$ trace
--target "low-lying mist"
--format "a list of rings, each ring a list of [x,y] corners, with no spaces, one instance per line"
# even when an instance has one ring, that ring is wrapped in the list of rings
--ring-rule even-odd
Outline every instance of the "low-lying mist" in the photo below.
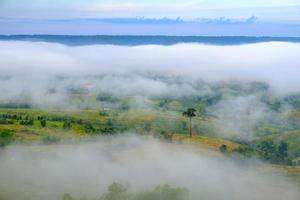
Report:
[[[105,90],[112,90],[119,94],[140,95],[141,91],[143,95],[160,95],[166,93],[170,90],[179,94],[196,92],[189,85],[200,80],[209,81],[260,81],[271,85],[272,89],[278,93],[298,92],[300,88],[299,79],[299,64],[298,53],[300,49],[300,45],[295,43],[285,43],[275,42],[233,46],[213,46],[198,44],[181,44],[170,46],[151,45],[130,47],[107,45],[96,45],[72,47],[59,44],[36,42],[24,42],[0,41],[0,62],[1,86],[0,91],[6,93],[8,97],[16,95],[22,92],[28,92],[34,96],[40,94],[46,87],[53,87],[57,84],[54,78],[68,78],[69,81],[61,82],[55,86],[62,88],[67,84],[73,84]],[[175,84],[163,82],[156,78],[160,76],[174,76],[184,80]],[[87,78],[92,75],[104,78],[99,82],[94,82]],[[147,77],[141,76],[147,74]]]
[[[215,200],[264,200],[268,199],[277,200],[283,199],[298,200],[300,196],[299,187],[282,176],[272,174],[268,167],[256,161],[250,161],[243,163],[222,157],[219,153],[207,151],[203,152],[190,148],[184,148],[179,144],[170,144],[162,143],[154,139],[127,135],[126,137],[100,138],[96,139],[92,142],[72,143],[59,144],[50,146],[10,146],[0,152],[0,199],[28,199],[35,200],[61,199],[64,193],[69,193],[78,198],[82,197],[93,198],[98,197],[103,194],[111,183],[118,182],[128,187],[130,191],[143,191],[151,189],[161,184],[169,184],[188,189],[192,200],[204,199]]]
[[[299,58],[300,45],[295,43],[272,42],[233,46],[215,46],[199,44],[181,44],[170,46],[149,45],[132,47],[108,45],[70,46],[43,42],[0,41],[0,105],[18,104],[45,109],[83,109],[90,108],[99,109],[107,105],[95,100],[100,94],[108,94],[118,98],[131,98],[129,107],[144,107],[144,100],[150,98],[172,99],[185,98],[193,98],[220,97],[218,101],[208,109],[209,114],[218,118],[218,126],[220,135],[229,136],[242,133],[251,137],[257,123],[265,119],[272,121],[278,121],[290,110],[290,105],[283,105],[280,110],[280,115],[271,110],[266,103],[282,99],[288,95],[300,93],[300,78]]]

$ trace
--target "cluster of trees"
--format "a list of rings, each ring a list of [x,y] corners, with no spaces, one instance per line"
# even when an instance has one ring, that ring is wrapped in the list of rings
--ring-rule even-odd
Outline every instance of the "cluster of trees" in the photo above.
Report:
[[[34,118],[32,117],[30,117],[27,115],[23,116],[20,116],[19,120],[19,124],[22,125],[34,125]]]
[[[88,125],[88,122],[84,123],[82,119],[77,119],[73,117],[69,116],[61,116],[47,115],[37,116],[36,120],[38,120],[42,128],[47,126],[47,121],[54,121],[63,122],[63,128],[65,129],[69,129],[71,128],[73,123],[80,124],[81,126],[83,123],[86,128],[88,133],[90,130],[94,130],[95,129]],[[3,113],[5,114],[0,114],[0,124],[14,124],[16,120],[20,125],[30,126],[33,125],[35,120],[34,117],[28,116],[30,115],[19,114],[15,114]]]
[[[119,101],[120,99],[116,97],[109,93],[103,93],[99,94],[96,98],[97,101],[104,102],[115,103]]]
[[[300,94],[293,94],[295,95],[291,95],[284,98],[284,101],[288,103],[290,105],[295,109],[300,110]]]
[[[127,188],[121,184],[119,183],[113,183],[108,187],[108,191],[99,198],[99,200],[187,200],[189,199],[189,195],[188,190],[184,188],[174,187],[171,186],[166,184],[167,185],[162,185],[155,188],[154,190],[136,193],[132,193],[128,192]],[[70,194],[66,194],[63,196],[63,200],[76,200]],[[80,198],[83,199],[87,200],[87,198]]]
[[[3,103],[5,104],[0,104],[0,108],[31,108],[31,105],[30,104],[22,103]]]
[[[4,124],[2,125],[9,124],[14,124],[15,119],[16,120],[20,120],[19,121],[23,123],[22,121],[25,121],[26,119],[26,123],[28,121],[29,117],[27,115],[23,116],[24,115],[16,114],[15,114],[4,113],[0,114],[0,124]],[[26,124],[25,122],[24,125]]]
[[[93,133],[110,134],[116,134],[117,132],[121,132],[118,128],[118,127],[112,119],[108,119],[106,123],[105,124],[101,124],[101,126],[97,126],[97,127],[92,123],[88,121],[83,123],[83,127],[86,133]]]
[[[62,127],[64,129],[70,129],[72,128],[74,124],[82,126],[83,130],[87,133],[113,134],[119,132],[121,132],[121,130],[112,119],[108,119],[106,123],[103,123],[95,121],[84,120],[76,118],[72,116],[64,115],[65,116],[53,115],[43,115],[37,116],[35,119],[34,117],[27,114],[21,113],[1,113],[0,116],[0,124],[14,124],[15,122],[25,126],[31,126],[35,124],[35,120],[37,120],[41,127],[46,127],[48,121],[61,122],[63,122]],[[104,113],[98,113],[107,117],[109,116],[107,112]]]
[[[0,119],[0,125],[3,125],[14,124],[14,121],[12,120],[4,119]]]
[[[29,118],[29,119],[20,120],[19,124],[20,122],[20,125],[34,125],[34,119],[33,118]]]
[[[243,145],[236,150],[236,152],[240,153],[248,157],[257,157],[264,160],[271,162],[269,163],[280,164],[284,164],[291,165],[293,161],[289,158],[288,151],[288,145],[285,141],[281,141],[278,143],[273,142],[275,141],[269,140],[263,140],[261,141],[245,145]]]
[[[16,114],[10,114],[6,113],[4,114],[0,114],[0,124],[14,124],[16,120],[20,125],[22,125],[29,126],[34,125],[34,118],[29,116],[30,115]],[[42,127],[45,127],[46,125],[46,118],[42,116],[41,118],[39,115],[38,119],[40,122]]]
[[[22,119],[22,115],[16,114],[15,114],[4,113],[0,114],[0,119],[8,119],[21,120]]]
[[[123,98],[123,99],[116,96],[112,94],[104,92],[105,93],[101,93],[96,97],[96,101],[98,101],[102,103],[102,104],[107,106],[108,107],[114,108],[118,108],[122,110],[129,110],[130,106],[129,100],[127,98]]]
[[[115,124],[115,123],[112,119],[108,119],[106,123],[104,124],[102,124],[98,122],[93,123],[92,121],[86,121],[69,116],[53,116],[49,115],[51,116],[39,116],[38,119],[41,123],[42,127],[46,126],[46,121],[54,121],[63,122],[63,123],[62,127],[65,129],[71,129],[74,123],[75,124],[81,125],[86,133],[108,133],[113,134],[117,132],[118,130]],[[107,112],[106,114],[105,112],[105,116],[108,116]],[[98,114],[103,114],[102,112]]]
[[[47,115],[45,116],[38,116],[38,120],[44,119],[48,121],[66,122],[67,121],[71,123],[82,124],[84,120],[80,119],[70,116],[66,115],[62,116],[56,115]]]
[[[260,151],[260,155],[266,160],[268,160],[273,163],[290,164],[291,162],[291,161],[288,157],[288,145],[285,141],[281,141],[277,144],[273,143],[275,142],[271,140],[264,140],[256,144],[256,150],[259,151]]]

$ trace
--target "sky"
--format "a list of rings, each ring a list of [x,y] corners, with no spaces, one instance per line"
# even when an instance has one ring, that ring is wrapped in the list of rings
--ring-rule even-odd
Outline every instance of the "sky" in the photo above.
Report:
[[[245,0],[241,1],[233,0],[133,0],[62,0],[53,2],[53,0],[0,0],[0,34],[65,34],[69,31],[70,34],[135,34],[164,34],[179,35],[183,34],[188,35],[222,35],[223,29],[224,28],[224,35],[272,35],[268,32],[279,32],[279,36],[300,36],[300,0]],[[180,19],[186,22],[197,21],[197,28],[189,27],[183,25],[167,27],[171,31],[163,30],[166,26],[162,27],[157,25],[148,27],[149,22],[139,21],[139,25],[135,23],[124,21],[112,23],[107,27],[107,22],[91,21],[86,22],[78,21],[84,19],[104,19],[102,18],[133,19],[141,20],[141,18],[152,19],[160,19],[164,18],[173,19]],[[227,34],[228,25],[232,25],[233,21],[243,22],[252,17],[256,17],[253,23],[265,25],[259,27],[259,29],[266,26],[266,30],[251,32],[254,26],[244,27],[239,25],[228,28],[233,31]],[[218,21],[227,26],[220,29],[220,23],[216,23],[213,27],[207,27],[205,24]],[[77,25],[82,29],[90,30],[85,33],[72,27]],[[180,29],[188,29],[190,34],[180,32]],[[108,28],[112,30],[107,32],[102,30]],[[239,30],[250,30],[245,33]],[[209,30],[208,33],[202,30]],[[153,29],[158,31],[151,32]],[[161,24],[165,24],[162,20]]]

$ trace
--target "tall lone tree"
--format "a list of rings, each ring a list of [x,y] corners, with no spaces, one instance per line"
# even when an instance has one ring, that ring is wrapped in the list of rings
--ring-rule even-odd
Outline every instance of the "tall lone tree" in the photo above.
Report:
[[[181,114],[184,114],[182,115],[189,118],[189,132],[191,138],[192,136],[192,118],[196,116],[196,109],[192,108],[189,108]]]

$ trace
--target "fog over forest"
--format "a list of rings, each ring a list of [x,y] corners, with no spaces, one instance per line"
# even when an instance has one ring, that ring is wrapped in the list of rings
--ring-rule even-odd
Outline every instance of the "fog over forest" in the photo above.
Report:
[[[157,77],[162,76],[175,76],[184,79],[181,85],[187,86],[192,82],[200,80],[211,81],[227,81],[231,80],[254,81],[261,81],[270,84],[275,91],[280,94],[290,92],[298,92],[300,88],[297,75],[299,74],[299,63],[298,54],[300,45],[296,43],[273,42],[231,46],[215,46],[196,44],[181,44],[170,46],[149,45],[128,47],[124,46],[102,45],[77,46],[75,47],[52,43],[40,42],[0,41],[1,69],[1,79],[2,85],[9,81],[13,84],[20,84],[24,87],[16,87],[11,91],[40,87],[47,86],[47,81],[51,81],[56,76],[70,76],[76,79],[77,84],[89,82],[82,75],[105,76],[104,81],[92,86],[110,90],[112,86],[124,86],[115,88],[118,92],[122,91],[129,93],[132,88],[138,91],[145,91],[146,95],[165,93],[170,85],[161,82]],[[126,75],[130,76],[129,80],[119,80],[119,78],[113,78],[118,75]],[[40,83],[37,87],[35,81]],[[147,79],[141,75],[147,75]],[[151,78],[151,74],[156,77]],[[125,91],[123,87],[128,88]],[[5,90],[1,87],[1,91]],[[83,81],[78,83],[78,80]],[[179,90],[178,93],[183,92]]]
[[[137,137],[129,136],[114,138],[100,138],[96,141],[80,144],[69,144],[50,146],[46,146],[42,149],[38,149],[38,146],[11,146],[1,153],[0,160],[2,164],[0,168],[0,193],[9,194],[13,187],[14,194],[8,197],[15,199],[27,199],[31,193],[36,194],[30,199],[58,199],[67,192],[80,197],[94,198],[105,192],[108,185],[113,182],[117,181],[127,186],[132,191],[143,191],[161,184],[168,183],[189,189],[191,200],[203,199],[258,200],[268,199],[277,200],[284,199],[297,200],[300,194],[297,186],[288,182],[287,178],[265,172],[263,164],[254,160],[243,163],[239,163],[216,154],[212,154],[191,149],[186,149],[161,143],[156,140]],[[262,168],[260,172],[256,169]]]
[[[181,116],[182,110],[177,110],[179,102],[205,102],[205,111],[199,110],[199,123],[207,123],[205,131],[211,131],[211,136],[245,142],[254,141],[259,137],[255,131],[260,123],[271,123],[292,131],[299,129],[299,123],[290,124],[289,117],[296,106],[292,98],[300,94],[300,62],[299,58],[300,44],[285,42],[270,42],[227,46],[207,45],[195,43],[188,44],[184,43],[169,46],[157,45],[124,46],[106,45],[67,46],[62,44],[26,41],[0,41],[0,107],[25,105],[29,108],[50,111],[104,110],[108,107],[120,109],[126,101],[126,112],[140,109],[144,112],[154,113],[158,110],[155,103],[162,104],[171,102],[168,108],[159,108],[162,113],[166,110],[173,114],[177,112]],[[119,182],[127,186],[130,192],[148,190],[165,183],[189,189],[190,200],[278,200],[282,199],[298,200],[300,196],[299,185],[282,175],[263,171],[271,167],[260,160],[253,158],[239,160],[236,155],[227,156],[217,152],[197,150],[191,147],[184,148],[179,144],[170,144],[151,137],[139,136],[138,129],[131,127],[124,133],[110,137],[93,135],[92,139],[82,141],[70,140],[52,145],[41,145],[37,142],[30,145],[17,143],[0,150],[0,199],[23,199],[40,200],[60,199],[64,193],[69,193],[78,197],[97,198],[103,194],[111,183]],[[297,152],[292,152],[293,159],[299,156]]]
[[[131,107],[141,106],[146,98],[171,98],[212,96],[218,95],[220,87],[224,87],[221,92],[227,94],[227,87],[239,87],[246,92],[235,95],[228,95],[210,109],[211,114],[219,116],[222,129],[232,130],[251,129],[256,122],[266,118],[280,119],[277,113],[270,112],[267,106],[261,100],[262,96],[272,99],[282,98],[288,95],[300,94],[300,81],[299,77],[300,72],[298,54],[300,50],[300,45],[296,43],[272,42],[233,46],[214,46],[198,44],[181,44],[170,46],[149,45],[132,47],[108,45],[66,46],[60,44],[41,42],[0,41],[0,71],[0,92],[4,94],[0,96],[0,103],[4,104],[11,103],[26,103],[39,108],[62,108],[75,109],[79,107],[95,107],[99,106],[97,102],[89,102],[83,98],[79,104],[70,103],[68,95],[75,90],[87,94],[108,93],[118,97],[133,97],[138,100],[129,102]],[[290,105],[284,105],[281,110],[282,115],[290,109]]]

